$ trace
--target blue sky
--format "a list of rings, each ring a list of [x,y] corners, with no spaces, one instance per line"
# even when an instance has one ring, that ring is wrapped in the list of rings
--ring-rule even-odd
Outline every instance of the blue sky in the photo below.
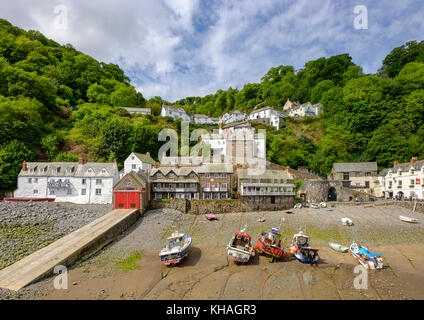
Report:
[[[354,62],[362,66],[365,73],[375,73],[381,65],[382,60],[393,48],[411,40],[424,40],[424,2],[420,0],[265,0],[210,1],[198,0],[92,0],[88,1],[72,0],[1,0],[0,5],[0,16],[25,29],[36,29],[62,44],[70,43],[79,50],[102,61],[118,63],[131,79],[133,85],[147,98],[158,95],[165,99],[172,101],[189,96],[202,96],[230,87],[242,89],[243,84],[257,82],[272,67],[283,65],[292,65],[297,69],[302,68],[307,61],[343,53],[350,53]],[[368,9],[368,30],[358,30],[354,28],[354,7],[363,4]],[[66,28],[56,28],[54,8],[59,5],[66,6],[68,23]]]

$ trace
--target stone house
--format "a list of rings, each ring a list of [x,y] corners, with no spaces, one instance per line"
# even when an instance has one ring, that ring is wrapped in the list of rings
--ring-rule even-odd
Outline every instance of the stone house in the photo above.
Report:
[[[85,162],[81,157],[78,162],[23,162],[22,169],[17,178],[18,186],[14,193],[14,197],[19,198],[51,198],[58,202],[68,202],[80,204],[112,204],[113,187],[119,180],[118,168],[116,162],[112,163],[105,163]]]
[[[244,168],[237,168],[236,172],[237,176],[238,193],[243,202],[266,206],[267,208],[271,207],[278,208],[288,208],[292,207],[294,203],[295,191],[294,179],[288,171],[283,170]]]
[[[374,195],[379,195],[379,190],[378,192],[379,185],[377,177],[378,175],[378,168],[376,162],[358,162],[354,163],[334,163],[333,165],[332,172],[328,178],[331,181],[341,181],[343,187],[348,188],[362,189],[368,193]]]
[[[199,175],[201,198],[207,200],[228,199],[232,193],[233,181],[233,174],[234,172],[232,164],[226,164],[206,163],[208,164],[203,164],[197,168],[198,175]]]
[[[155,165],[151,172],[152,196],[153,199],[186,199],[190,200],[195,199],[200,199],[200,182],[197,170],[198,167],[180,167],[178,164],[174,166],[159,166]]]

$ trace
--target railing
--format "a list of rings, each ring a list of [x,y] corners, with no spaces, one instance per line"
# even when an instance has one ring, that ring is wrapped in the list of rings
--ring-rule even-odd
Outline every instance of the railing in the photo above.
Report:
[[[62,181],[56,181],[52,182],[51,181],[47,182],[47,187],[50,188],[70,188],[71,186],[70,182]]]
[[[262,191],[242,191],[241,194],[243,196],[295,196],[295,193],[293,192],[280,192]]]

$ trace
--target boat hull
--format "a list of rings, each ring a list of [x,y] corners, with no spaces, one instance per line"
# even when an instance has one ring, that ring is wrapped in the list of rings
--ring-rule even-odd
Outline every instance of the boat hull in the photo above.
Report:
[[[239,251],[234,250],[232,249],[228,249],[228,257],[232,260],[238,263],[248,263],[251,257],[251,254],[249,253],[242,253]]]
[[[383,260],[381,256],[375,257],[368,256],[368,255],[364,253],[368,253],[371,254],[368,249],[364,247],[360,247],[363,252],[359,251],[360,252],[356,252],[356,251],[352,245],[349,250],[349,251],[352,255],[364,268],[369,269],[381,269],[384,267],[383,262]]]
[[[279,258],[284,254],[284,250],[280,248],[268,245],[263,242],[263,238],[259,238],[257,242],[257,247],[256,245],[255,249],[267,255],[278,259]]]
[[[184,258],[188,256],[189,252],[189,246],[187,249],[178,253],[170,254],[164,254],[160,256],[161,260],[164,265],[174,265],[180,263]]]

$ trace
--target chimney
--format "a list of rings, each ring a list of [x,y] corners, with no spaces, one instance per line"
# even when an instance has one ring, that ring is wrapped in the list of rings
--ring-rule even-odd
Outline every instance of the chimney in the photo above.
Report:
[[[418,161],[418,158],[416,157],[412,157],[410,164],[413,165]]]
[[[238,168],[242,168],[242,165],[240,164],[236,164],[237,169]]]
[[[79,157],[78,163],[82,165],[83,163],[84,165],[84,159],[81,157]]]
[[[289,166],[288,166],[286,167],[285,167],[284,171],[288,172],[289,173],[290,173],[290,169],[291,170]]]
[[[175,167],[178,168],[180,167],[178,163],[176,163]]]
[[[27,165],[26,161],[23,161],[22,165],[22,169],[23,171],[27,171]]]
[[[154,168],[158,168],[158,166],[157,162],[155,162],[154,167]]]
[[[150,152],[146,152],[146,156],[149,156],[150,158]]]
[[[394,162],[394,166],[396,166],[400,164],[398,163],[400,162],[396,161]]]
[[[114,163],[117,163],[117,159],[115,157],[113,160]]]

